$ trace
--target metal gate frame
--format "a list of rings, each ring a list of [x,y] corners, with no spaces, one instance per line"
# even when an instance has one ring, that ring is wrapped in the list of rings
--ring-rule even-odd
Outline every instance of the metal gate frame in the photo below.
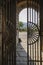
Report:
[[[28,61],[27,61],[27,65],[31,65],[31,63],[29,64],[29,62],[32,62],[32,61],[37,63],[40,62],[40,64],[38,64],[38,65],[42,65],[42,63],[43,61],[42,61],[42,53],[41,52],[42,52],[42,38],[41,38],[41,27],[40,27],[39,36],[40,36],[40,60],[29,60],[28,55],[29,55],[28,53],[29,53],[29,44],[28,44],[29,42],[28,42],[28,0],[27,0],[27,59]],[[37,2],[37,15],[38,15],[38,2],[40,6],[40,0],[37,1],[37,0],[32,0],[34,1]],[[32,23],[33,23],[33,14],[32,14]],[[31,21],[31,15],[30,15],[30,21]],[[37,24],[38,24],[38,18],[37,18]],[[30,6],[31,6],[31,1],[29,0],[30,1]],[[39,25],[41,26],[41,21]],[[35,49],[36,49],[36,44],[35,44]],[[33,3],[32,3],[32,7],[33,7]],[[30,14],[31,14],[31,10],[30,10]],[[30,52],[30,56],[31,56],[31,52]],[[31,45],[30,45],[30,48],[31,48]],[[32,10],[33,13],[33,10]],[[38,41],[37,44],[38,44]],[[36,52],[33,52],[36,53]],[[30,9],[32,9],[30,8]],[[35,57],[36,58],[36,56]],[[35,65],[33,64],[33,65]],[[35,7],[35,6],[34,6]],[[38,49],[37,49],[38,50]],[[31,50],[30,50],[31,51]],[[36,65],[37,65],[37,64]]]

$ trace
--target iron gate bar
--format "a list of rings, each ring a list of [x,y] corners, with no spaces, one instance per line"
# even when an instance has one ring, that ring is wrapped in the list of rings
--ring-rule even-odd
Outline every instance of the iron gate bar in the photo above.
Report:
[[[40,13],[40,33],[39,31],[40,35],[40,65],[42,65],[42,61],[43,63],[42,58],[42,41],[41,30],[41,11]],[[39,5],[41,1],[42,0],[39,0]],[[41,7],[38,9],[41,10]]]
[[[3,56],[3,9],[4,8],[3,4],[4,6],[3,2],[5,1],[2,1],[2,65],[3,65],[3,59],[4,61]]]
[[[41,62],[42,64],[43,61],[39,60],[28,60],[30,61],[37,62]]]
[[[17,48],[13,46],[11,47],[11,49],[8,49],[11,50],[9,53],[8,50],[6,48],[7,47],[7,44],[6,44],[8,40],[6,41],[6,39],[4,40],[4,34],[6,34],[7,29],[6,28],[10,28],[7,30],[12,31],[13,34],[14,34],[14,31],[12,31],[12,28],[11,28],[12,27],[10,23],[10,26],[9,26],[9,21],[11,16],[11,11],[10,10],[11,10],[11,7],[10,6],[11,6],[10,2],[11,0],[9,0],[9,2],[7,2],[8,0],[6,0],[5,1],[3,0],[2,17],[3,18],[3,15],[5,15],[5,31],[3,32],[3,30],[2,30],[3,37],[2,37],[2,65],[12,65],[15,64],[15,62],[13,63],[13,57],[14,57],[14,59],[15,59],[15,53],[14,50],[12,51],[12,48],[14,49],[14,48]],[[4,24],[2,24],[2,27],[4,26]],[[13,39],[12,41],[16,42]],[[2,19],[2,23],[3,23],[3,19]],[[14,45],[14,43],[11,44]],[[4,49],[5,49],[5,52],[4,52]],[[14,56],[13,56],[13,53],[14,53]],[[6,36],[6,38],[8,37]],[[7,21],[8,18],[8,21]],[[14,27],[13,27],[14,30]],[[5,58],[4,55],[5,55]],[[3,11],[5,11],[3,12]],[[4,12],[6,12],[4,13]],[[15,28],[16,29],[16,27]],[[9,40],[10,41],[10,39]],[[4,46],[6,46],[4,47]],[[11,52],[11,54],[10,53]],[[9,60],[9,59],[11,59]],[[16,3],[15,3],[16,4]],[[5,9],[5,10],[4,10]],[[11,23],[11,22],[10,22]],[[11,27],[10,27],[11,26]],[[5,33],[4,32],[5,32]],[[15,35],[14,35],[15,36]],[[10,43],[10,42],[9,42]],[[13,48],[14,47],[14,48]],[[11,52],[12,51],[12,52]],[[14,61],[15,61],[15,60]],[[10,62],[11,61],[11,62]]]
[[[39,23],[38,19],[38,1],[37,4],[37,27],[38,25],[38,21]],[[38,52],[38,45],[39,39],[37,42],[37,57],[38,57],[39,53]],[[37,64],[39,65],[39,63]],[[41,24],[39,24],[39,25],[40,25]],[[37,59],[38,59],[38,58],[37,58]]]
[[[31,21],[31,1],[30,1],[30,21]],[[31,59],[31,45],[30,45],[30,52],[29,53],[30,53],[30,59]],[[30,62],[30,65],[31,65],[31,62]],[[29,15],[29,14],[28,15]],[[29,16],[28,16],[29,17]],[[29,43],[29,42],[28,43]],[[28,48],[29,49],[29,48]],[[29,54],[28,54],[29,55]],[[29,65],[29,64],[28,64]]]
[[[5,61],[7,64],[8,65],[8,52],[6,50],[6,61]],[[6,1],[6,22],[5,25],[7,22],[7,0]]]
[[[34,51],[35,55],[35,61],[36,59],[36,52],[37,54],[36,50],[36,46],[37,42],[36,41],[35,48],[35,53]],[[34,10],[34,14],[35,20],[34,20],[36,23],[36,14]],[[36,7],[35,6],[35,8],[36,8]]]
[[[7,65],[8,65],[8,50],[6,56],[6,61]],[[6,15],[7,13],[7,0],[6,1]],[[6,24],[7,22],[7,14],[6,16]],[[8,17],[9,17],[9,16],[8,15]],[[6,25],[6,27],[7,27],[7,26]]]
[[[28,53],[29,53],[28,46],[28,0],[27,1],[27,65],[28,65],[28,61],[29,59],[28,56],[29,58]]]
[[[32,23],[33,21],[33,2],[32,4]],[[33,59],[34,61],[34,50],[32,51]],[[32,45],[32,49],[34,49],[34,45]]]
[[[6,59],[5,63],[7,63],[7,65],[8,65],[8,53],[6,49]],[[5,5],[6,3],[6,20],[5,23],[6,21],[5,25],[7,22],[7,0],[6,1]],[[6,27],[7,27],[7,26],[6,25]]]
[[[6,6],[7,2],[6,4],[6,0],[5,1],[5,23],[6,25],[6,10],[7,12]],[[6,43],[4,41],[5,51],[5,56],[6,54]],[[6,65],[6,57],[4,57],[5,61],[4,59],[4,64]],[[5,31],[6,33],[6,28]],[[5,26],[5,27],[6,27],[7,26]]]
[[[36,59],[36,47],[37,41],[35,44],[35,53],[34,51],[35,55],[35,61]],[[34,21],[36,22],[36,14],[34,10],[34,18],[35,20]],[[36,8],[35,5],[34,7]],[[34,1],[35,1],[36,0],[34,0]]]

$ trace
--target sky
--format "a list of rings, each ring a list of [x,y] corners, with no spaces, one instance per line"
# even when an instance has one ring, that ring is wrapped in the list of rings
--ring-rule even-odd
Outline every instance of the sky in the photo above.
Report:
[[[24,9],[19,13],[19,21],[21,21],[21,22],[27,22],[27,8]],[[36,22],[37,23],[37,12],[33,9],[33,17],[32,17],[32,8],[31,8],[31,22],[33,21],[33,22]],[[28,19],[30,21],[30,7],[28,11],[29,12],[29,16],[28,16],[29,18]],[[36,13],[34,14],[34,13]],[[33,19],[32,19],[33,18]]]
[[[19,21],[26,22],[27,22],[27,9],[26,8],[22,10],[19,15]]]

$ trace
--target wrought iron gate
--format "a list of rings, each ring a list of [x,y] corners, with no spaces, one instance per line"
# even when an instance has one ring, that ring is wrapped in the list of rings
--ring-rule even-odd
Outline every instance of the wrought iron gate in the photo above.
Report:
[[[33,2],[30,1],[30,9],[28,9],[28,7],[27,7],[27,30],[28,30],[28,33],[27,34],[28,37],[27,38],[28,40],[27,40],[27,53],[28,53],[28,55],[30,56],[30,58],[28,58],[28,65],[41,65],[41,50],[40,50],[40,47],[41,45],[40,45],[40,35],[39,35],[39,30],[40,30],[40,15],[39,14],[40,14],[40,10],[39,10],[40,9],[38,5],[38,2],[37,2],[34,0],[34,2],[36,2],[36,6],[33,7]],[[30,15],[30,21],[29,21],[29,15]],[[28,6],[28,2],[27,2],[27,6]],[[30,14],[29,14],[29,11],[30,11]],[[32,9],[31,6],[32,6]],[[33,9],[35,9],[33,10]],[[31,31],[29,32],[29,31]],[[37,6],[37,7],[36,7]],[[38,20],[39,19],[39,20]],[[36,31],[36,32],[35,32]],[[28,57],[28,56],[27,57]]]
[[[2,13],[2,22],[3,26],[2,24],[3,29],[2,32],[3,30],[2,43],[2,65],[16,65],[16,24],[15,26],[16,22],[16,16],[14,12],[16,12],[15,5],[16,7],[16,3],[15,0],[3,0]]]
[[[40,41],[40,3],[39,0],[25,0],[27,4],[27,65],[42,65],[42,58],[41,58],[41,44],[40,43],[41,41]],[[3,40],[3,43],[2,43],[2,65],[16,65],[16,20],[15,19],[16,19],[16,15],[15,15],[15,8],[16,6],[15,6],[16,5],[16,2],[14,2],[14,0],[10,0],[8,1],[8,0],[5,0],[5,1],[3,0],[3,8],[2,8],[3,10],[2,10],[2,13],[3,13],[2,19],[3,18],[3,22],[2,23],[3,23],[3,26],[4,28],[3,28],[4,30],[2,31],[3,32],[3,39],[2,39]],[[19,2],[20,0],[17,0]],[[29,58],[29,56],[31,57]],[[28,8],[29,5],[29,8]],[[22,1],[22,0],[21,0]],[[30,3],[30,4],[29,4]]]
[[[27,59],[28,59],[28,65],[41,65],[43,63],[41,62],[41,44],[40,44],[40,34],[39,34],[39,31],[40,31],[40,0],[38,4],[38,1],[34,0],[34,3],[33,3],[33,0],[32,1],[30,1],[30,5],[29,4],[28,0],[27,0]],[[34,3],[36,3],[36,5],[33,6]],[[28,8],[28,6],[30,6],[30,9]],[[30,58],[28,56],[30,56]],[[32,58],[32,59],[31,59]]]

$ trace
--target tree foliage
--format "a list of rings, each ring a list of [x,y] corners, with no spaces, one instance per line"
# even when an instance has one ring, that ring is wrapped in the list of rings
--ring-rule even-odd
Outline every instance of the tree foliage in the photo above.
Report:
[[[20,30],[23,26],[23,22],[19,22],[19,28]]]

